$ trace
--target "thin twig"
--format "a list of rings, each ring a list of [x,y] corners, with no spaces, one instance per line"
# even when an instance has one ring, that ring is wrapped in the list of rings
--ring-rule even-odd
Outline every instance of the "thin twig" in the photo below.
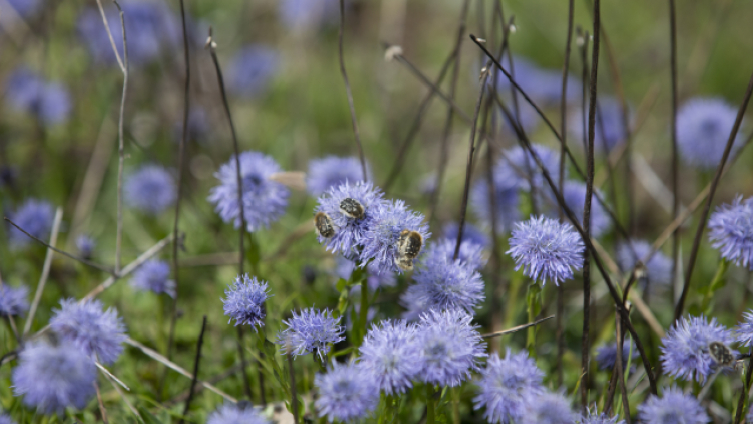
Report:
[[[630,410],[628,400],[628,394],[624,378],[623,355],[623,351],[624,335],[622,329],[622,319],[619,314],[615,314],[617,343],[616,359],[615,366],[621,392],[624,415],[627,424],[630,424]],[[599,3],[599,0],[595,1]]]
[[[143,422],[143,419],[139,413],[129,400],[127,399],[125,395],[122,391],[118,384],[117,384],[111,379],[109,375],[105,374],[105,379],[107,379],[116,391],[127,406],[130,411],[138,418],[139,422]]]
[[[555,314],[547,317],[537,320],[533,322],[513,327],[505,330],[484,334],[480,337],[485,338],[492,338],[500,336],[517,332],[539,324],[555,317]]]
[[[194,389],[196,385],[198,376],[200,360],[201,360],[201,352],[206,324],[207,318],[205,314],[202,319],[202,324],[198,340],[196,349],[196,353],[194,361],[193,375],[189,389],[189,395],[185,403],[182,416],[185,416],[189,413],[190,405],[193,399]],[[179,421],[179,424],[183,422],[182,417]],[[181,0],[181,6],[183,1]]]
[[[122,68],[123,74],[123,87],[119,114],[118,131],[118,166],[117,189],[117,216],[116,239],[115,266],[115,272],[119,274],[121,263],[122,233],[123,224],[122,219],[123,211],[122,186],[124,163],[125,156],[124,151],[124,114],[129,72],[128,52],[125,21],[122,9],[116,0],[112,0],[116,7],[118,8],[121,22],[123,47],[124,52]],[[117,56],[116,48],[115,52]]]
[[[96,395],[97,400],[102,420],[105,424],[108,424],[107,416],[105,408],[103,404],[101,394],[99,388],[99,387],[96,381],[93,381],[92,383],[95,389]]]
[[[294,420],[294,424],[299,424],[299,407],[297,394],[296,379],[295,375],[293,357],[292,352],[288,350],[287,358],[289,369],[291,389],[291,394],[292,398],[291,403],[293,411]]]
[[[672,174],[672,191],[673,195],[672,218],[676,219],[680,211],[679,177],[678,178],[679,168],[678,150],[677,139],[677,116],[678,94],[677,65],[676,15],[675,4],[675,0],[669,0],[670,40],[671,86],[672,90],[671,111],[672,115],[671,122],[672,162],[671,170]],[[679,252],[680,233],[676,231],[673,235],[672,252],[672,262],[671,281],[673,285],[676,279],[679,260],[678,256]]]
[[[745,398],[749,395],[749,391],[751,386],[751,378],[753,374],[753,355],[751,355],[748,362],[748,366],[746,371],[745,382],[745,386],[742,388],[738,402],[734,423],[738,424],[742,424],[742,414],[745,404]]]
[[[35,294],[34,298],[30,307],[28,317],[25,323],[22,334],[24,339],[25,339],[29,332],[37,309],[49,275],[54,250],[48,248],[39,282]],[[55,214],[54,221],[50,238],[50,246],[54,246],[56,244],[63,213],[62,208],[58,207]]]
[[[121,71],[125,72],[125,67],[118,52],[114,39],[112,35],[106,15],[103,7],[100,0],[96,0],[103,21],[109,40],[117,61],[121,70]]]
[[[105,375],[109,378],[111,379],[119,385],[123,387],[126,391],[130,391],[130,388],[124,383],[119,379],[116,377],[108,370],[97,361],[93,362],[97,368]]]

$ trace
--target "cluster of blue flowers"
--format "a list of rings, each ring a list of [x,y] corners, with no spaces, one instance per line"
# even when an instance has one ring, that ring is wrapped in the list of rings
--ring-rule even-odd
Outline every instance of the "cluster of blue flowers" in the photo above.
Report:
[[[6,98],[10,106],[15,110],[26,113],[34,117],[46,126],[64,123],[68,120],[72,107],[71,97],[67,89],[60,83],[47,81],[40,75],[28,68],[22,67],[13,72],[6,82]]]

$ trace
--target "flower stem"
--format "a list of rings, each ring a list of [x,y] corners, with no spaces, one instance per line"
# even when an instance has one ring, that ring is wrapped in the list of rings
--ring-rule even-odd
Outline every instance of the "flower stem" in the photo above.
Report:
[[[426,385],[426,401],[427,415],[426,424],[435,424],[435,416],[434,393],[434,386],[430,383]]]
[[[724,277],[729,266],[729,261],[723,258],[722,257],[719,263],[715,274],[711,282],[707,288],[703,298],[701,310],[705,313],[709,313],[712,299],[714,292],[720,288],[724,285]]]
[[[366,334],[367,323],[368,319],[368,309],[369,305],[368,292],[368,285],[367,278],[364,278],[361,283],[361,289],[360,316],[359,320],[360,328],[357,340],[357,345],[360,346],[361,345]]]
[[[460,413],[459,409],[460,399],[460,392],[461,388],[459,386],[451,389],[452,399],[452,412],[453,424],[460,424]]]
[[[529,322],[533,322],[541,310],[541,295],[542,289],[538,282],[533,281],[529,286],[527,297],[527,304],[528,318]],[[530,355],[532,358],[536,358],[536,326],[528,327],[527,334],[527,341],[526,345]]]

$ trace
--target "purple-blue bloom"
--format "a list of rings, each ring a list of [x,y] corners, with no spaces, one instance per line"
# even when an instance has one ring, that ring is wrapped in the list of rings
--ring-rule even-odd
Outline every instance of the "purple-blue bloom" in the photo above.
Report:
[[[7,100],[14,109],[33,115],[47,126],[58,124],[67,121],[72,107],[69,92],[59,83],[45,81],[40,75],[25,67],[20,67],[8,79],[6,92]]]
[[[489,235],[470,223],[466,222],[463,229],[462,241],[469,241],[484,248],[490,247],[491,243]],[[459,229],[459,223],[452,221],[445,224],[442,231],[443,237],[453,240],[456,240]]]
[[[133,208],[149,214],[156,215],[168,208],[175,201],[177,194],[176,184],[172,175],[163,167],[156,165],[145,165],[126,178],[124,185],[124,198],[127,205]]]
[[[421,364],[418,376],[423,382],[444,386],[454,387],[469,379],[472,371],[480,371],[479,362],[488,355],[485,352],[485,343],[477,330],[478,326],[471,325],[472,317],[460,309],[441,311],[430,310],[421,315],[417,335],[415,340],[421,352],[420,358]]]
[[[458,254],[458,260],[474,270],[481,270],[487,262],[487,258],[484,252],[484,247],[469,240],[465,239],[461,242]],[[425,258],[443,257],[450,261],[453,260],[457,239],[444,237],[434,242],[429,244],[423,256]]]
[[[367,333],[362,345],[359,349],[361,357],[357,367],[364,371],[374,380],[378,390],[383,391],[387,394],[401,394],[412,387],[411,381],[416,377],[421,363],[419,346],[415,343],[417,329],[415,324],[409,324],[402,320],[398,321],[385,320],[373,326]]]
[[[617,359],[617,341],[600,347],[596,349],[596,360],[600,369],[610,371],[613,369]],[[637,357],[638,353],[633,344],[632,341],[625,341],[623,344],[623,348],[622,359],[623,369],[626,369],[628,360],[631,356],[631,349],[633,360]]]
[[[274,174],[279,173],[283,170],[274,159],[261,153],[252,151],[241,152],[239,158],[241,174],[243,208],[248,232],[254,232],[260,229],[269,227],[271,223],[275,222],[284,214],[287,207],[290,190],[282,184],[269,178]],[[241,223],[237,189],[237,181],[235,156],[231,156],[230,160],[221,166],[215,177],[220,181],[219,185],[212,188],[208,200],[215,205],[215,210],[225,223],[233,221],[235,229],[240,228]]]
[[[486,228],[492,228],[492,217],[494,217],[497,233],[501,234],[509,231],[515,223],[520,220],[520,210],[519,212],[520,200],[519,189],[511,180],[503,181],[496,177],[501,173],[495,172],[494,177],[493,197],[494,199],[494,214],[490,205],[489,186],[485,178],[478,179],[472,186],[469,199],[471,208],[478,219]],[[495,167],[496,171],[500,167]]]
[[[28,199],[10,215],[10,219],[22,229],[37,238],[44,240],[48,238],[53,222],[54,208],[49,202],[35,199]],[[33,241],[28,236],[13,226],[8,225],[10,245],[16,248],[24,247]]]
[[[566,205],[572,211],[579,222],[583,222],[583,217],[587,188],[585,183],[574,181],[565,181],[563,196]],[[591,229],[591,237],[598,238],[608,232],[612,225],[611,219],[606,210],[594,194],[592,198],[590,219]]]
[[[79,303],[72,299],[60,300],[61,309],[54,310],[54,314],[50,321],[50,328],[65,342],[75,346],[87,355],[96,358],[103,364],[113,364],[124,350],[122,344],[127,338],[124,324],[114,308],[104,309],[104,305],[98,300],[92,300]]]
[[[94,250],[96,246],[96,242],[89,235],[82,234],[77,237],[75,242],[77,250],[79,251],[80,255],[86,259],[90,259],[92,257]]]
[[[619,265],[623,272],[627,272],[631,270],[637,262],[643,260],[651,251],[651,244],[644,240],[633,240],[629,242],[622,242],[617,245],[616,252],[616,258]],[[651,283],[655,283],[661,285],[669,285],[671,281],[672,262],[671,259],[658,250],[644,266],[644,270],[645,278]]]
[[[541,68],[530,60],[519,56],[515,57],[513,67],[510,67],[510,58],[506,56],[503,60],[503,67],[514,77],[515,81],[531,98],[534,102],[549,105],[559,105],[562,94],[562,72],[558,70]],[[580,97],[581,89],[581,84],[577,78],[569,76],[567,82],[567,102],[576,101]],[[497,71],[496,75],[497,81],[497,91],[505,93],[510,92],[512,84],[505,74],[501,71]],[[526,103],[521,95],[519,103]],[[490,87],[493,81],[489,81]]]
[[[232,285],[225,289],[225,299],[222,299],[224,314],[229,317],[228,323],[235,319],[235,326],[240,324],[249,325],[256,331],[258,327],[264,326],[264,319],[266,315],[264,305],[265,301],[269,298],[267,282],[258,280],[255,276],[251,278],[246,273],[242,276],[236,277]]]
[[[743,313],[743,321],[739,323],[735,330],[737,336],[736,341],[745,347],[753,348],[753,310]]]
[[[715,317],[709,321],[704,315],[696,317],[683,318],[672,326],[662,340],[661,358],[663,369],[668,375],[686,380],[695,380],[702,383],[717,369],[717,365],[709,352],[709,343],[718,342],[728,346],[735,342],[733,332],[717,322]],[[733,350],[733,354],[738,354]]]
[[[186,138],[187,142],[203,142],[207,137],[211,130],[210,122],[205,109],[199,106],[193,106],[189,113],[186,130],[187,136]],[[181,142],[183,135],[183,119],[182,116],[179,120],[175,122],[173,130],[173,137],[176,142]]]
[[[268,87],[272,78],[278,69],[280,60],[278,53],[270,47],[258,44],[252,44],[244,47],[237,52],[231,59],[227,67],[227,83],[229,91],[239,96],[247,98],[253,98],[263,93]]]
[[[594,145],[595,152],[607,154],[621,142],[625,139],[625,128],[622,115],[622,107],[619,101],[612,97],[604,97],[598,99],[596,113]],[[571,118],[568,123],[568,128],[575,139],[571,142],[583,147],[584,134],[582,109],[578,108],[578,110]],[[588,118],[586,115],[586,132],[588,127]]]
[[[493,178],[495,185],[500,189],[515,187],[525,191],[530,191],[532,182],[535,189],[544,193],[551,193],[550,188],[543,175],[543,171],[539,167],[533,155],[526,149],[520,146],[505,151],[496,164],[493,171]],[[559,180],[559,152],[547,146],[539,144],[531,144],[532,149],[550,175],[553,182],[557,185]],[[567,171],[564,176],[567,178]]]
[[[137,268],[130,280],[130,285],[134,288],[140,291],[150,291],[157,294],[164,293],[171,297],[175,297],[175,281],[169,278],[171,272],[170,265],[165,261],[153,259],[147,261]]]
[[[372,263],[367,264],[367,283],[370,290],[372,293],[381,287],[392,287],[396,285],[396,275],[391,272],[385,272],[379,273]],[[335,271],[337,277],[349,280],[356,267],[356,263],[342,256],[338,256],[336,259],[336,267]]]
[[[581,424],[625,424],[625,420],[619,420],[619,417],[616,415],[611,417],[604,413],[599,414],[596,409],[592,412],[589,407],[586,413],[582,414],[581,418],[579,422]]]
[[[63,413],[67,407],[73,406],[79,409],[83,409],[95,393],[94,384],[96,377],[96,369],[94,364],[88,356],[74,346],[65,343],[57,346],[32,341],[27,343],[19,355],[19,365],[13,369],[11,380],[15,396],[24,396],[23,403],[30,407],[36,407],[42,414]]]
[[[336,0],[282,0],[278,2],[280,18],[287,31],[297,31],[309,29],[315,29],[327,22],[335,20],[339,15],[339,2]]]
[[[378,205],[375,209],[369,224],[362,235],[362,240],[359,244],[363,246],[360,257],[362,263],[372,260],[379,273],[388,272],[404,272],[396,265],[399,255],[397,246],[402,230],[409,230],[417,232],[422,236],[424,245],[430,236],[428,225],[424,223],[423,215],[408,209],[402,200],[394,200]]]
[[[0,413],[0,424],[16,424],[16,423],[9,415],[2,413]]]
[[[315,197],[319,197],[332,188],[336,188],[345,183],[355,183],[363,180],[363,173],[360,161],[357,157],[348,157],[329,156],[319,159],[314,159],[309,162],[309,169],[306,181],[308,193]],[[370,170],[367,164],[367,176],[371,181]]]
[[[742,196],[737,196],[730,205],[723,205],[717,208],[710,218],[708,224],[710,230],[709,237],[713,247],[718,250],[723,258],[738,265],[753,270],[753,198],[743,199]]]
[[[17,14],[23,18],[29,18],[41,8],[43,1],[41,0],[7,0],[9,5],[14,9]]]
[[[514,355],[508,347],[505,360],[496,355],[490,356],[485,369],[481,373],[481,378],[478,384],[478,394],[474,399],[474,409],[485,408],[484,417],[489,423],[500,423],[507,424],[521,420],[525,411],[525,406],[545,390],[542,385],[544,374],[537,366],[534,360],[524,351]]]
[[[677,139],[678,147],[682,157],[688,165],[695,166],[706,169],[714,169],[720,162],[737,115],[737,110],[721,98],[709,98],[697,97],[688,101],[679,108],[677,118]],[[743,139],[738,135],[734,142],[731,154],[733,154],[741,147]]]
[[[569,400],[564,395],[559,393],[545,392],[530,399],[521,418],[516,424],[574,424],[578,416],[573,411]]]
[[[573,277],[573,269],[579,270],[582,266],[584,246],[582,239],[569,223],[561,223],[554,219],[532,216],[530,220],[517,223],[510,239],[510,249],[506,252],[512,256],[516,263],[515,271],[523,268],[525,274],[535,280],[541,280],[544,285],[548,279],[558,285],[564,281]]]
[[[315,402],[316,408],[320,416],[326,416],[330,422],[336,421],[349,422],[363,418],[369,415],[378,404],[379,396],[379,391],[370,375],[364,375],[355,363],[341,364],[333,362],[329,371],[325,374],[317,374],[314,383],[319,395]]]
[[[331,310],[326,309],[322,311],[314,308],[302,309],[298,315],[293,310],[293,317],[282,322],[288,327],[279,333],[277,343],[281,345],[283,353],[301,356],[310,353],[317,354],[322,361],[330,349],[329,344],[335,344],[345,339],[343,335],[344,329],[340,324],[341,317],[334,318]]]
[[[18,316],[26,313],[29,308],[28,298],[29,292],[28,286],[20,285],[17,287],[12,287],[7,284],[5,284],[0,287],[0,317],[11,316]]]
[[[240,401],[238,404],[226,403],[221,406],[207,417],[207,424],[236,424],[240,423],[247,424],[271,424],[271,421],[264,416],[263,413],[251,405],[243,406]]]
[[[688,424],[704,424],[710,422],[710,419],[702,406],[694,396],[684,393],[678,388],[667,388],[662,397],[652,395],[642,404],[638,406],[638,417],[642,423],[649,424],[673,424],[677,423]]]

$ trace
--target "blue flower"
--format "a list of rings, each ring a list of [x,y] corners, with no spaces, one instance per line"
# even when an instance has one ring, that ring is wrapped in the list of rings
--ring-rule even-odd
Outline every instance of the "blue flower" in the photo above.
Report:
[[[540,67],[527,58],[516,56],[514,60],[514,67],[511,69],[509,59],[506,55],[503,61],[503,66],[514,78],[516,82],[530,98],[540,106],[545,105],[558,106],[562,95],[562,70],[546,69]],[[567,82],[567,102],[573,102],[581,97],[581,83],[577,78],[569,76]],[[497,71],[496,75],[497,81],[497,91],[505,93],[510,92],[512,85],[507,76],[501,71]],[[523,97],[518,93],[520,104],[526,103]],[[488,83],[492,86],[492,80]]]
[[[574,214],[577,219],[582,222],[583,218],[587,188],[585,183],[574,181],[567,181],[564,185],[563,199],[566,205]],[[590,220],[591,228],[591,236],[597,238],[602,236],[610,230],[612,224],[611,218],[594,193],[592,197]]]
[[[321,235],[317,236],[320,243],[324,243],[327,249],[334,253],[340,253],[350,259],[355,259],[358,254],[359,246],[363,243],[366,231],[372,224],[375,214],[383,207],[384,201],[380,190],[367,182],[347,182],[336,187],[331,187],[326,193],[319,197],[315,212],[323,212],[329,216],[334,226],[335,233],[332,237],[326,238]],[[364,210],[363,217],[359,219],[348,216],[341,212],[341,203],[346,199],[353,199],[360,203]]]
[[[471,371],[479,371],[479,361],[486,357],[485,344],[477,330],[478,327],[471,324],[472,317],[461,310],[456,309],[440,312],[430,310],[421,316],[416,341],[421,352],[421,364],[418,376],[423,382],[444,386],[455,387],[471,377]]]
[[[330,310],[326,309],[322,311],[314,308],[302,309],[299,315],[293,311],[293,317],[283,322],[287,327],[278,334],[278,342],[282,347],[282,352],[286,354],[290,353],[297,357],[310,353],[316,353],[322,361],[330,349],[329,344],[335,344],[345,339],[343,335],[344,329],[340,324],[341,317],[335,318]]]
[[[417,330],[415,324],[409,324],[404,321],[393,321],[387,320],[374,325],[368,332],[359,350],[361,357],[357,367],[370,375],[369,379],[374,379],[377,388],[390,395],[404,392],[412,387],[411,381],[416,377],[421,363],[420,352],[415,340]]]
[[[596,353],[596,360],[600,369],[610,371],[613,369],[617,359],[617,341],[597,348]],[[626,369],[628,360],[631,356],[631,349],[633,359],[637,358],[638,353],[633,344],[632,341],[625,341],[623,344],[623,349],[622,358],[623,370]]]
[[[8,4],[14,9],[17,14],[23,18],[29,18],[39,10],[43,4],[43,0],[8,0]]]
[[[475,270],[479,270],[483,268],[487,261],[487,259],[482,246],[464,238],[460,245],[458,253],[458,260],[462,262],[467,266]],[[429,244],[423,256],[427,258],[443,257],[452,262],[454,256],[454,252],[457,240],[455,235],[455,238],[442,238],[434,242]]]
[[[486,228],[492,228],[492,216],[494,216],[497,233],[501,234],[509,231],[515,223],[520,220],[520,210],[519,212],[520,200],[519,189],[514,183],[516,181],[499,182],[496,177],[497,173],[495,173],[494,184],[494,215],[492,215],[492,210],[490,203],[489,186],[485,178],[478,179],[472,186],[469,199],[471,208],[478,219]],[[466,230],[464,227],[464,234]]]
[[[320,26],[328,22],[335,21],[339,16],[339,4],[338,0],[282,0],[278,2],[280,18],[287,30],[292,31],[297,31],[309,29],[316,29]]]
[[[718,342],[728,346],[735,341],[732,331],[720,324],[713,317],[709,322],[704,315],[697,317],[683,318],[673,325],[662,340],[663,345],[661,349],[662,353],[661,358],[663,369],[668,375],[686,380],[694,379],[699,382],[704,382],[707,377],[717,370],[717,365],[709,352],[709,343]]]
[[[209,118],[204,108],[196,106],[191,108],[188,118],[186,131],[187,135],[186,139],[188,143],[192,141],[199,142],[203,142],[208,136],[211,131],[211,127],[209,122]],[[181,114],[181,118],[175,122],[173,129],[173,138],[178,143],[182,141],[183,133],[183,119]]]
[[[520,146],[504,151],[493,170],[493,181],[498,190],[503,190],[515,187],[525,191],[531,191],[531,182],[539,194],[552,192],[543,175],[543,171],[539,167],[534,157],[528,150]],[[532,149],[548,172],[554,184],[558,186],[559,176],[559,159],[560,153],[549,147],[539,144],[531,144]],[[567,178],[567,171],[564,176]]]
[[[332,368],[325,374],[317,374],[314,382],[319,395],[315,402],[316,408],[321,416],[326,416],[330,422],[337,421],[348,422],[364,418],[370,414],[378,404],[379,392],[370,376],[365,377],[358,367],[353,362],[343,365],[333,361]]]
[[[256,277],[250,278],[247,273],[235,279],[232,287],[229,286],[225,291],[226,298],[222,299],[224,314],[229,317],[228,324],[235,318],[236,324],[250,325],[255,331],[257,326],[260,327],[264,326],[264,319],[266,315],[264,305],[265,301],[269,298],[267,281],[259,281]]]
[[[50,327],[62,340],[75,346],[87,355],[97,358],[103,364],[113,364],[124,350],[122,344],[127,338],[124,324],[114,308],[104,309],[104,305],[99,300],[94,300],[77,303],[74,299],[60,300],[61,309],[54,310],[54,314],[50,321]]]
[[[363,180],[363,173],[360,161],[357,157],[346,157],[328,156],[320,159],[314,159],[309,162],[309,170],[306,181],[308,192],[315,197],[319,197],[332,188],[336,188],[345,183],[355,183]],[[370,171],[367,166],[367,176],[372,180]]]
[[[372,293],[381,287],[394,287],[396,284],[396,275],[392,272],[385,272],[379,273],[373,264],[369,263],[367,266],[367,285]],[[356,267],[356,263],[342,256],[338,256],[336,259],[336,277],[349,280]]]
[[[264,416],[263,413],[244,401],[242,401],[237,404],[225,403],[207,417],[207,424],[236,424],[240,423],[249,424],[271,424],[271,421]]]
[[[8,80],[6,96],[11,106],[17,110],[33,115],[43,123],[49,126],[65,122],[68,118],[72,107],[69,92],[59,83],[46,81],[36,73],[25,67],[15,70]]]
[[[514,124],[520,124],[524,132],[529,135],[534,132],[543,121],[537,111],[520,96],[519,98],[517,115],[512,99],[507,101],[507,108],[510,115],[504,112],[500,107],[498,112],[500,129],[502,133],[503,137],[510,139],[517,139],[517,133],[514,128]],[[508,99],[511,97],[507,96]]]
[[[595,152],[600,153],[607,154],[621,142],[625,140],[625,129],[622,114],[622,106],[618,100],[612,97],[604,97],[598,99],[595,118],[596,120],[594,130],[594,146]],[[583,111],[579,107],[577,112],[573,114],[568,122],[568,129],[574,138],[569,142],[583,147],[583,139],[587,141],[588,121],[588,115],[585,117],[586,133],[584,137],[584,130]],[[585,112],[588,113],[588,107]]]
[[[527,404],[521,419],[515,423],[524,424],[574,424],[577,416],[573,411],[570,403],[562,394],[556,393],[546,392],[532,398]]]
[[[268,87],[271,79],[279,68],[279,54],[271,48],[263,45],[253,44],[240,49],[230,61],[227,68],[227,79],[228,89],[233,93],[246,98],[252,98],[257,96],[264,92]]]
[[[284,214],[287,207],[290,193],[289,189],[280,183],[269,179],[274,174],[282,172],[281,168],[273,158],[258,152],[247,151],[241,153],[239,158],[241,173],[243,207],[248,232],[254,232],[260,229],[269,227],[270,224],[278,220]],[[211,189],[208,200],[215,204],[215,209],[225,223],[233,221],[236,230],[241,224],[237,188],[237,181],[235,157],[233,155],[229,161],[222,165],[215,176],[221,183]]]
[[[737,115],[737,109],[731,106],[719,98],[708,98],[698,97],[690,100],[680,107],[677,116],[677,139],[678,147],[682,157],[688,165],[709,169],[714,169],[720,162]],[[743,139],[738,135],[734,142],[731,154],[735,153],[742,145]]]
[[[508,347],[505,360],[496,355],[490,356],[485,369],[481,373],[481,379],[478,383],[478,394],[474,399],[474,409],[486,408],[484,416],[489,423],[500,423],[507,424],[520,421],[523,417],[526,405],[545,390],[542,385],[544,374],[537,366],[534,360],[524,352],[513,354]]]
[[[24,314],[29,308],[28,298],[29,292],[28,286],[20,285],[15,288],[5,284],[0,287],[0,316],[18,316]]]
[[[173,176],[163,167],[156,165],[145,165],[135,172],[126,178],[124,185],[124,198],[127,205],[138,210],[149,214],[156,215],[168,208],[175,201],[177,194],[177,190]]]
[[[89,235],[82,234],[77,237],[75,243],[77,249],[82,257],[86,259],[90,259],[96,246],[96,242]]]
[[[6,414],[0,413],[0,424],[16,424],[16,423],[10,416]]]
[[[129,65],[141,66],[157,59],[165,52],[177,52],[176,47],[180,46],[182,41],[181,22],[166,4],[160,1],[135,0],[121,4],[125,19]],[[98,9],[94,8],[88,8],[81,13],[77,22],[77,29],[79,34],[95,61],[102,63],[115,64],[116,60],[110,40]],[[118,10],[113,7],[107,7],[105,15],[119,55],[123,59],[122,29]]]
[[[53,207],[49,202],[33,199],[29,199],[24,202],[15,212],[11,214],[10,219],[21,228],[33,236],[42,240],[46,240],[50,233],[54,217],[54,211]],[[13,226],[9,226],[9,237],[11,245],[16,248],[24,247],[32,241],[28,236]]]
[[[170,266],[167,262],[155,259],[151,259],[143,263],[134,273],[130,281],[130,285],[134,288],[140,291],[151,291],[158,294],[164,293],[171,297],[175,297],[175,281],[169,278],[171,273]]]
[[[743,200],[742,196],[737,196],[731,205],[723,205],[717,208],[710,218],[708,224],[710,230],[709,237],[713,247],[719,250],[723,258],[734,263],[739,266],[741,265],[753,270],[753,197]]]
[[[586,413],[583,414],[580,420],[580,424],[625,424],[625,420],[619,420],[619,417],[615,415],[616,416],[611,417],[604,413],[599,414],[597,410],[592,411],[589,409],[587,409]]]
[[[12,373],[12,385],[15,396],[24,396],[23,403],[30,407],[35,407],[44,414],[63,413],[67,407],[73,406],[79,409],[84,408],[95,393],[94,385],[96,377],[96,371],[94,363],[85,354],[75,347],[67,344],[53,346],[38,342],[28,342],[19,355],[19,363]]]
[[[490,247],[491,243],[490,237],[485,233],[470,223],[466,222],[463,229],[462,241],[469,241],[480,246],[485,249]],[[453,221],[445,224],[442,231],[443,237],[453,240],[457,240],[457,235],[459,228],[459,224]]]
[[[616,250],[616,258],[619,265],[623,272],[627,272],[631,270],[638,261],[642,261],[652,250],[649,242],[642,240],[631,240],[633,241],[618,243]],[[645,265],[644,270],[645,278],[651,283],[655,283],[661,285],[669,285],[671,281],[672,263],[671,259],[658,250]]]
[[[397,266],[397,261],[399,257],[398,243],[402,230],[409,230],[419,232],[425,244],[430,235],[428,225],[424,223],[424,217],[419,213],[409,210],[400,199],[381,204],[375,208],[369,224],[364,232],[361,244],[363,248],[360,254],[360,258],[362,263],[372,260],[379,272],[395,272],[402,273],[402,269]]]
[[[545,285],[547,279],[551,280],[557,285],[564,281],[573,277],[573,269],[579,270],[582,266],[584,246],[580,236],[571,225],[566,223],[562,224],[556,220],[544,217],[533,217],[528,221],[517,223],[510,239],[510,249],[506,252],[512,256],[516,263],[516,270],[523,268],[525,274],[535,280],[541,279]]]
[[[743,313],[744,321],[739,323],[735,330],[737,337],[736,341],[744,347],[748,347],[753,348],[753,310]]]
[[[638,416],[641,421],[646,424],[665,424],[672,423],[695,424],[704,424],[710,422],[710,420],[704,409],[695,397],[684,394],[679,388],[668,388],[662,398],[652,395],[642,404],[638,406]]]

